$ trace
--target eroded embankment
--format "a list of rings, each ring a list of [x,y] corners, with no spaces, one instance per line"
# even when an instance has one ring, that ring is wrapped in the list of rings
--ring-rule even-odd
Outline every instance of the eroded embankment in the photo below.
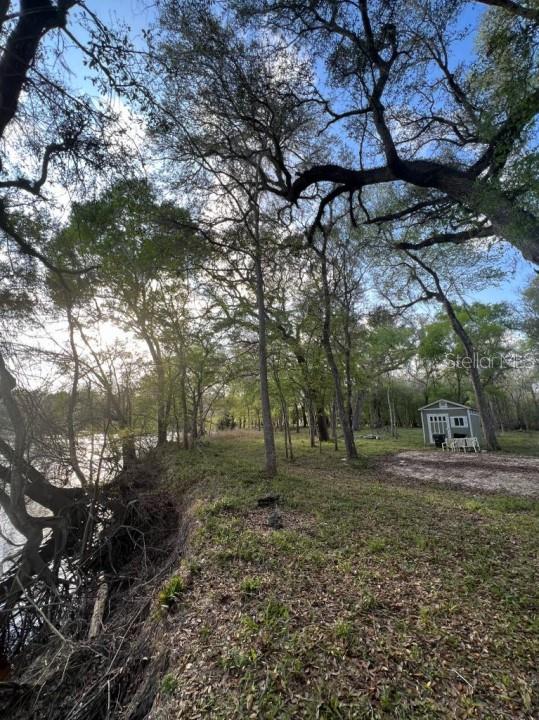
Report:
[[[104,620],[105,627],[96,641],[63,646],[57,638],[47,650],[51,671],[38,683],[30,671],[24,676],[35,685],[22,714],[7,717],[34,718],[92,718],[166,720],[173,718],[276,718],[283,720],[322,718],[412,718],[420,720],[494,717],[505,720],[538,718],[536,596],[536,564],[539,509],[535,500],[474,492],[474,496],[449,487],[399,480],[363,463],[344,466],[334,454],[313,454],[307,443],[271,482],[271,493],[279,498],[278,507],[259,504],[269,491],[267,478],[259,471],[264,456],[261,437],[226,433],[202,450],[169,452],[147,497],[171,497],[178,514],[160,549],[160,564],[133,560],[137,576]]]
[[[109,566],[93,596],[73,601],[69,621],[59,628],[49,626],[47,636],[32,644],[12,659],[12,667],[0,683],[0,715],[15,720],[85,720],[108,717],[142,720],[151,708],[161,678],[167,666],[168,652],[158,633],[159,594],[169,577],[178,570],[190,527],[189,503],[185,496],[190,483],[170,483],[170,459],[175,452],[165,452],[149,458],[121,481],[121,492],[127,505],[125,525],[110,538],[105,566]],[[101,590],[101,609],[98,597],[99,586]],[[97,632],[90,630],[92,619]]]

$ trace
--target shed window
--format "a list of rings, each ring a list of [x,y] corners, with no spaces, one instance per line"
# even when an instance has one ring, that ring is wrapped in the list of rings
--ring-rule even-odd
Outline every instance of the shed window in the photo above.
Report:
[[[466,418],[461,416],[462,417],[454,417],[452,418],[452,422],[454,427],[463,427],[467,425],[466,420]]]

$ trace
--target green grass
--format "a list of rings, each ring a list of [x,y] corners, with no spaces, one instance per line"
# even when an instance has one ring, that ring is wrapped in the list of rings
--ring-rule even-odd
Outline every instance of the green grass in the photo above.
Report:
[[[172,576],[166,583],[159,593],[158,600],[160,607],[170,609],[178,600],[184,591],[185,589],[185,583],[182,577],[176,576]]]
[[[170,674],[166,674],[163,678],[161,684],[161,692],[167,695],[173,694],[177,689],[179,685],[178,679],[174,677],[174,676]]]
[[[372,434],[370,430],[366,428],[355,433],[356,442],[360,456],[364,458],[376,457],[407,450],[422,450],[435,453],[441,451],[429,445],[424,446],[423,435],[421,428],[399,428],[398,433],[399,437],[395,439],[388,433],[384,431],[376,431],[380,439],[376,440],[366,439],[362,435]],[[518,454],[539,457],[539,432],[512,431],[498,434],[498,438],[502,453]],[[299,434],[292,433],[292,440],[295,454],[302,458],[309,458],[314,454],[310,448],[308,434],[302,430]],[[336,453],[332,442],[322,444],[322,448],[316,447],[316,452],[324,457],[330,457],[332,465],[336,455],[344,456],[344,446],[341,439]],[[256,434],[242,442],[242,446],[248,446],[252,452],[256,452]],[[282,439],[278,436],[277,441],[278,445],[282,445]]]
[[[279,440],[280,475],[269,483],[261,472],[263,449],[260,434],[227,433],[213,439],[203,451],[168,453],[167,484],[181,496],[188,487],[196,521],[190,537],[187,561],[199,568],[190,588],[182,594],[182,612],[164,619],[175,646],[173,675],[179,682],[173,693],[164,693],[155,717],[240,718],[351,718],[429,720],[440,718],[532,719],[539,711],[536,659],[539,655],[536,568],[539,531],[539,502],[508,497],[466,493],[443,487],[398,485],[379,474],[375,456],[419,445],[416,431],[405,431],[399,440],[359,441],[364,458],[351,466],[330,446],[312,450],[305,435],[293,436],[297,460],[287,463]],[[275,531],[268,526],[268,511],[257,508],[256,499],[270,490],[280,495],[284,529]]]
[[[360,453],[367,456],[375,456],[405,450],[430,450],[438,452],[434,447],[424,445],[422,428],[403,428],[398,431],[399,436],[396,440],[386,432],[377,431],[380,436],[380,440],[367,440],[360,436],[371,433],[367,430],[363,430],[355,434]],[[539,431],[528,432],[522,431],[509,431],[504,433],[498,433],[498,438],[501,448],[501,452],[534,456],[539,456]],[[329,450],[329,443],[324,451]]]
[[[499,433],[498,438],[502,452],[534,456],[539,456],[539,431],[533,431],[527,432],[523,431],[510,431],[512,432]]]
[[[374,431],[380,436],[380,440],[371,440],[363,438],[360,436],[370,434],[371,430],[365,429],[355,433],[356,441],[360,454],[370,456],[374,456],[397,452],[404,450],[433,449],[428,446],[425,447],[421,428],[404,428],[398,430],[398,438],[394,438],[386,432],[382,431]]]
[[[262,582],[260,578],[254,577],[247,577],[242,580],[240,585],[240,589],[243,594],[247,596],[258,594],[260,590]]]

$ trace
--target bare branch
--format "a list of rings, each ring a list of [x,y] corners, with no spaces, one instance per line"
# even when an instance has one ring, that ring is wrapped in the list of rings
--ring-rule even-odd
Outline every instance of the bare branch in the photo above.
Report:
[[[496,234],[491,226],[479,227],[452,233],[442,233],[433,235],[426,239],[416,243],[404,242],[397,243],[395,247],[402,250],[413,251],[440,244],[462,244],[471,240],[481,238],[492,237]]]

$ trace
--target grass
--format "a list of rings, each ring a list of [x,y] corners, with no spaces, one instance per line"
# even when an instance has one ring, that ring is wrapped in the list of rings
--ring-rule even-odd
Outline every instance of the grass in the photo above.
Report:
[[[170,674],[166,674],[163,678],[161,684],[161,692],[167,695],[173,694],[177,689],[179,685],[178,679],[174,677],[174,676]]]
[[[524,431],[510,431],[512,432],[500,433],[498,437],[502,452],[513,453],[524,455],[539,456],[539,432],[535,431],[526,432]]]
[[[372,440],[362,439],[362,435],[369,434],[369,431],[355,433],[360,451],[365,456],[375,456],[405,450],[431,450],[436,453],[438,451],[429,446],[425,447],[421,428],[403,428],[398,431],[399,437],[395,439],[385,432],[380,433],[380,440]],[[511,453],[534,456],[539,456],[539,431],[510,431],[497,434],[502,453]]]
[[[539,502],[515,498],[466,493],[444,487],[398,485],[379,475],[375,456],[400,449],[419,447],[416,431],[405,431],[399,440],[360,441],[363,459],[351,466],[329,447],[311,450],[306,436],[294,437],[297,460],[287,464],[280,444],[280,474],[269,484],[260,471],[264,451],[259,434],[223,433],[200,452],[169,451],[167,481],[180,495],[189,484],[194,516],[187,561],[198,569],[190,588],[182,593],[182,612],[162,619],[165,640],[174,649],[169,670],[177,681],[172,692],[163,691],[152,717],[257,718],[349,718],[431,720],[437,718],[533,719],[539,712],[536,660],[539,654],[536,569],[539,529]],[[269,510],[257,508],[256,499],[270,490],[280,495],[284,529],[272,530],[268,525]]]
[[[166,583],[159,593],[158,600],[160,607],[170,609],[178,600],[184,591],[185,589],[185,583],[182,577],[176,576],[172,576]]]
[[[257,594],[260,590],[262,583],[261,579],[256,577],[247,577],[242,580],[240,585],[240,589],[243,594],[247,596]]]

